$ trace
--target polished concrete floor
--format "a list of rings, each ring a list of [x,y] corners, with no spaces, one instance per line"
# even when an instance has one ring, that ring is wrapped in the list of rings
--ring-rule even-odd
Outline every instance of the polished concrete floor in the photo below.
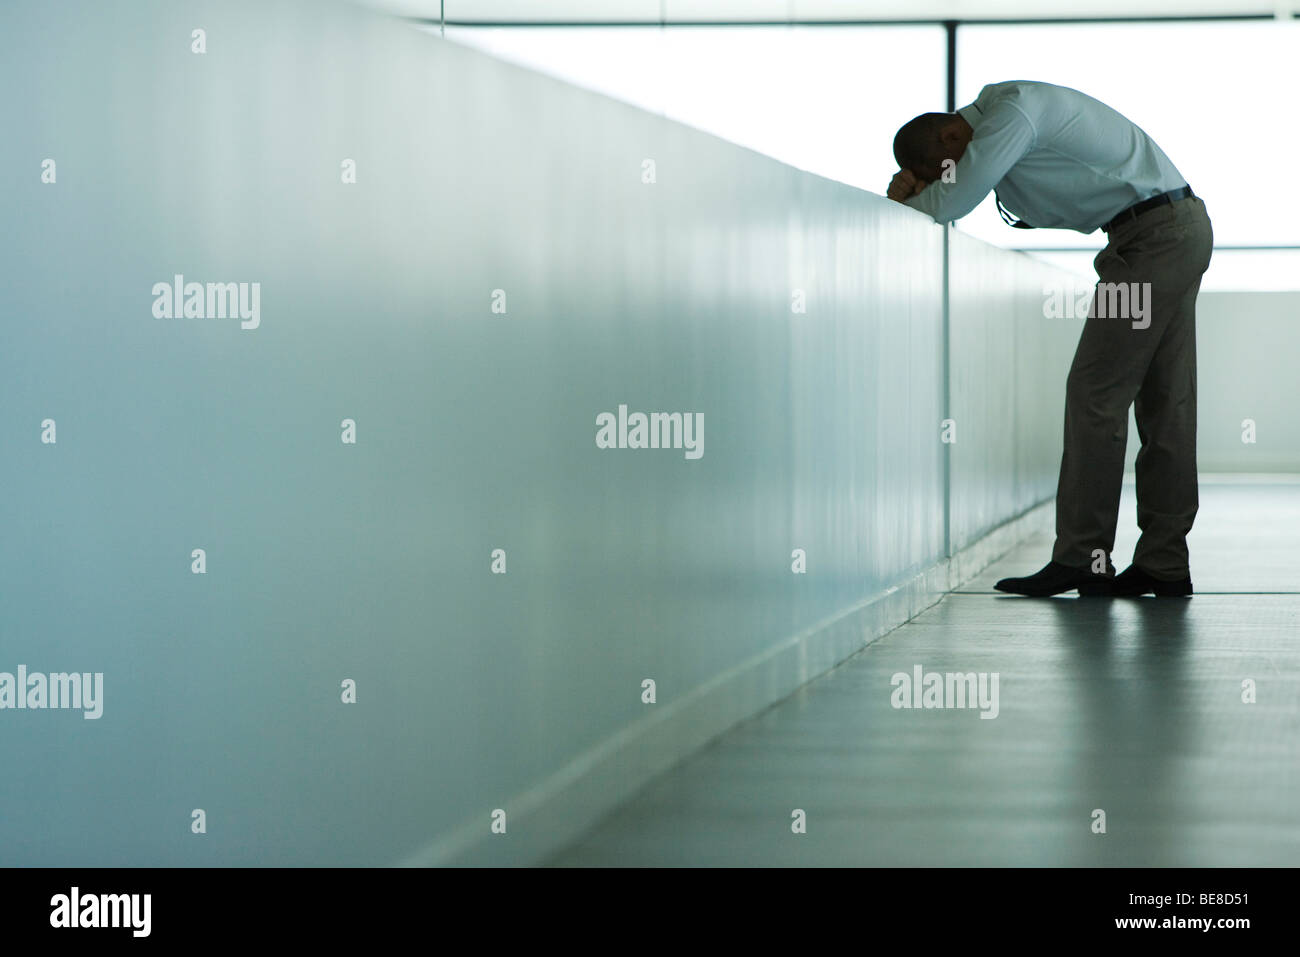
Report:
[[[1190,599],[1028,599],[1002,595],[991,588],[997,578],[1034,572],[1048,560],[1050,536],[1026,542],[960,590],[651,783],[578,842],[546,863],[554,865],[718,865],[1195,866],[1300,865],[1300,484],[1218,484],[1206,477],[1191,545],[1195,596]],[[979,708],[894,708],[892,675],[922,672],[982,673],[999,675],[996,718],[981,718]],[[1133,488],[1126,486],[1114,564],[1126,568],[1135,538]],[[806,833],[791,831],[796,808],[806,813]],[[1254,682],[1255,703],[1242,702],[1246,682]]]

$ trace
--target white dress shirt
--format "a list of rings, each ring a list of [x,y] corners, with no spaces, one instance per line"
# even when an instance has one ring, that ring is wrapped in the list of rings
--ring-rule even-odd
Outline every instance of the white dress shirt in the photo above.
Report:
[[[1047,83],[1027,81],[1009,81],[984,86],[974,103],[957,111],[973,127],[973,138],[951,172],[955,182],[935,181],[905,203],[944,224],[967,215],[995,188],[1007,211],[1035,227],[1066,228],[1089,234],[1136,202],[1187,185],[1185,180],[1160,147],[1141,129],[1109,106],[1076,90]]]

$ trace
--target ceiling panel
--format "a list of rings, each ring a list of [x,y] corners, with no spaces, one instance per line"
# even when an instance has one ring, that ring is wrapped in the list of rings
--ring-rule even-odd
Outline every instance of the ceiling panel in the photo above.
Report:
[[[1167,16],[1291,15],[1300,5],[1296,0],[905,0],[683,0],[442,0],[377,0],[355,0],[406,16],[438,19],[442,8],[449,22],[657,22],[664,18],[676,22],[705,21],[860,20],[1029,19]]]

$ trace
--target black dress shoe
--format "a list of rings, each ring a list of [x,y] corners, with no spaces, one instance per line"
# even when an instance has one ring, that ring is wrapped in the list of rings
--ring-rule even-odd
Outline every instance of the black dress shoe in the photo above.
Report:
[[[1002,579],[994,586],[999,591],[1035,597],[1045,597],[1077,589],[1081,598],[1111,595],[1112,576],[1093,574],[1090,570],[1071,567],[1051,561],[1040,571],[1028,577]]]
[[[1121,596],[1139,596],[1150,593],[1158,597],[1188,597],[1194,592],[1190,577],[1173,581],[1158,579],[1132,564],[1128,569],[1116,576],[1113,582],[1113,594]]]

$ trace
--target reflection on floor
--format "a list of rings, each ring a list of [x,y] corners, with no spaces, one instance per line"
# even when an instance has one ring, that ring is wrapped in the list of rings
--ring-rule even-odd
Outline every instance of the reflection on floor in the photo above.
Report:
[[[967,586],[661,777],[548,864],[559,865],[722,865],[1193,866],[1300,865],[1300,484],[1213,484],[1205,478],[1192,545],[1192,599],[1024,599],[993,592],[997,578],[1034,572],[1049,558],[1050,537],[1030,542],[1010,553]],[[986,675],[998,674],[997,717],[985,719],[979,707],[897,708],[893,675],[913,676],[918,665],[925,672]],[[1126,485],[1114,565],[1125,569],[1135,540],[1133,488]],[[806,833],[791,828],[800,809],[806,817]],[[1242,702],[1253,681],[1256,703]]]

